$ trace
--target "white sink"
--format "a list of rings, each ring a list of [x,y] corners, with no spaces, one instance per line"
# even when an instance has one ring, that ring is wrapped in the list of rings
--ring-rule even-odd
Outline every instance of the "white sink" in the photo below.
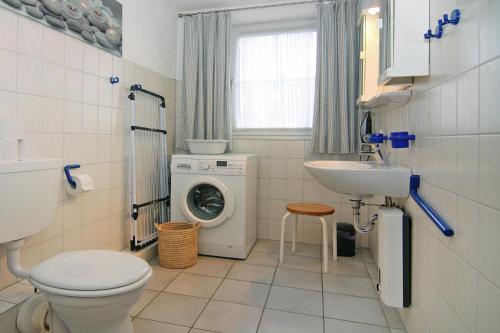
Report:
[[[353,196],[376,195],[395,197],[407,197],[409,194],[409,187],[411,170],[399,165],[394,165],[386,166],[380,165],[375,162],[347,161],[313,161],[304,163],[305,167],[312,176],[321,184],[332,191]]]

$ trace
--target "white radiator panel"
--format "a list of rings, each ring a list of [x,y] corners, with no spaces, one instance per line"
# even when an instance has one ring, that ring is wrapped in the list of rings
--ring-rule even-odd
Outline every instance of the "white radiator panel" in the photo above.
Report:
[[[382,300],[386,305],[399,308],[408,307],[410,303],[411,273],[411,265],[410,261],[411,253],[411,228],[409,218],[403,214],[402,210],[395,208],[381,207],[378,212],[379,216],[378,223],[378,241],[379,247],[378,254],[379,276],[379,285],[378,287]]]

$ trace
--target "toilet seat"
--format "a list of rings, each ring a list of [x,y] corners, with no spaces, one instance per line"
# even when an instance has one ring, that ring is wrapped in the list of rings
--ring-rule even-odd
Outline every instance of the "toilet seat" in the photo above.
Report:
[[[132,255],[121,252],[101,250],[90,250],[86,251],[73,251],[62,253],[43,262],[30,271],[30,280],[38,289],[60,295],[82,297],[93,297],[115,295],[136,288],[147,281],[152,273],[150,266],[143,260]]]

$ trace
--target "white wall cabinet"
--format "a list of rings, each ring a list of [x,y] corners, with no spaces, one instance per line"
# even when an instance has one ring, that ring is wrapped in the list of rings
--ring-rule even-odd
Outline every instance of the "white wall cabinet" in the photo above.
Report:
[[[380,67],[379,84],[385,85],[411,83],[412,77],[429,75],[429,43],[423,36],[429,25],[429,0],[381,0],[381,7],[379,27],[380,29]]]

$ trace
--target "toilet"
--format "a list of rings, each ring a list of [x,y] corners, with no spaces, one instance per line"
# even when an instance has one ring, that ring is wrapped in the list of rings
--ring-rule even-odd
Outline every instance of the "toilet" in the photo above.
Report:
[[[152,275],[152,269],[145,261],[137,257],[121,252],[97,250],[75,251],[63,253],[51,258],[35,267],[30,272],[29,282],[35,287],[46,297],[54,314],[51,319],[55,330],[51,328],[51,332],[62,333],[83,333],[87,332],[100,333],[118,332],[129,333],[133,332],[129,313],[131,308],[139,299]]]
[[[17,319],[17,328],[22,333],[38,333],[47,331],[51,333],[132,333],[133,329],[129,314],[132,307],[139,299],[153,273],[152,269],[145,260],[123,252],[100,250],[87,250],[64,252],[44,261],[30,269],[23,268],[21,261],[21,249],[24,243],[24,239],[45,229],[54,221],[54,215],[63,182],[61,161],[57,159],[0,161],[0,201],[2,205],[0,212],[0,244],[7,250],[7,262],[9,270],[16,276],[29,282],[40,291],[22,304]]]

